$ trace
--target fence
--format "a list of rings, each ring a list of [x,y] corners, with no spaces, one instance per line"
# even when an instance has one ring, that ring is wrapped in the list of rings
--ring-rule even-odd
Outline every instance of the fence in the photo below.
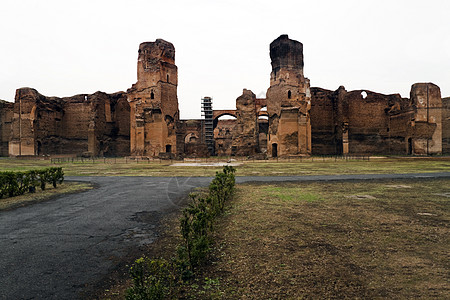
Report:
[[[205,158],[192,158],[170,159],[166,159],[147,157],[91,157],[87,158],[83,157],[57,157],[51,158],[51,163],[54,164],[68,163],[93,164],[98,163],[111,164],[152,163],[150,162],[167,163],[171,163],[175,162],[180,163],[203,163],[252,162],[258,163],[259,162],[268,162],[272,163],[283,162],[289,162],[295,163],[310,162],[355,161],[370,161],[370,155],[328,155],[326,156],[290,156],[273,158],[259,159],[251,157],[236,157],[232,156],[226,157],[218,157],[214,156]]]

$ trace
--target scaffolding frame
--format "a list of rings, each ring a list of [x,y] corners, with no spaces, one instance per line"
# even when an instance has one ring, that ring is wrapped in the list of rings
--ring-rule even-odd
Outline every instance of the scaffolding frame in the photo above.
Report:
[[[215,149],[214,135],[213,120],[212,98],[210,97],[204,97],[200,100],[202,100],[202,115],[204,118],[204,131],[205,139],[204,139],[207,146],[208,151],[210,155],[214,155]]]

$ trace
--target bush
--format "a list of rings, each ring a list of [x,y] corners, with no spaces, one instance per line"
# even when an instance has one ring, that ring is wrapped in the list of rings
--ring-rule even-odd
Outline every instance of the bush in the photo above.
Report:
[[[134,285],[126,291],[126,299],[132,300],[144,300],[163,299],[167,297],[170,292],[171,287],[175,281],[174,270],[170,263],[163,259],[150,259],[146,257],[138,258],[130,269],[130,274]]]
[[[178,251],[182,256],[181,258],[187,258],[191,271],[203,261],[209,251],[210,242],[208,233],[212,231],[215,217],[219,215],[223,212],[225,206],[225,202],[231,197],[234,191],[235,177],[235,168],[225,165],[222,172],[217,172],[215,177],[209,186],[209,195],[203,196],[192,194],[190,195],[191,201],[187,208],[183,209],[183,216],[180,220],[180,226],[184,244],[182,249],[187,253],[183,255],[182,251]]]
[[[222,172],[217,172],[209,187],[207,195],[189,194],[191,200],[188,206],[183,210],[183,214],[180,220],[180,228],[183,241],[177,248],[177,258],[173,259],[174,263],[170,264],[164,260],[150,260],[144,257],[137,260],[129,271],[133,281],[133,286],[127,290],[127,299],[160,299],[167,298],[177,281],[189,280],[195,273],[195,268],[203,263],[210,249],[211,240],[209,235],[212,231],[214,222],[216,217],[223,213],[225,206],[225,202],[231,198],[234,192],[235,178],[235,170],[233,167],[225,166]]]
[[[64,173],[62,168],[53,167],[42,170],[32,170],[24,172],[0,172],[0,199],[4,196],[11,197],[22,195],[27,192],[34,193],[36,190],[36,186],[40,185],[41,190],[45,190],[47,183],[52,184],[56,189],[57,183],[61,184],[64,180]]]

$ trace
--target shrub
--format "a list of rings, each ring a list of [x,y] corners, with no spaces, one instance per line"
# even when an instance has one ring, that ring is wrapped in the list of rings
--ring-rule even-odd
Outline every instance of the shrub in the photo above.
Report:
[[[126,291],[126,299],[135,300],[144,300],[163,299],[167,297],[170,292],[171,287],[175,281],[174,270],[173,266],[170,263],[163,259],[150,259],[146,257],[138,258],[130,269],[130,275],[134,285]]]
[[[130,272],[133,282],[133,286],[127,290],[127,299],[162,299],[168,297],[170,290],[175,286],[178,279],[187,280],[193,276],[196,267],[203,263],[210,249],[211,240],[209,234],[213,229],[214,219],[224,211],[226,201],[231,198],[234,192],[235,178],[235,170],[233,167],[225,166],[222,172],[217,172],[209,187],[207,195],[189,194],[191,200],[189,204],[183,211],[180,220],[180,229],[183,242],[177,248],[177,258],[173,259],[174,263],[170,264],[164,260],[150,260],[144,257],[137,260],[131,268]]]
[[[64,180],[64,173],[62,168],[48,168],[43,170],[32,170],[24,172],[0,172],[0,199],[4,196],[12,197],[16,196],[21,195],[27,192],[34,193],[38,184],[42,190],[45,190],[47,183],[52,184],[56,189],[57,183],[61,184]]]

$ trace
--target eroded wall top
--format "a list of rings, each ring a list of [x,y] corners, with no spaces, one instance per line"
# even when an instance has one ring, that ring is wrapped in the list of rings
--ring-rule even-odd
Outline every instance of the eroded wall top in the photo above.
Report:
[[[276,80],[276,75],[283,69],[294,70],[301,75],[303,75],[304,60],[303,59],[303,47],[302,43],[294,40],[289,39],[288,35],[282,35],[279,37],[270,44],[270,55],[273,75],[271,80]]]
[[[177,68],[175,64],[175,49],[173,44],[162,39],[158,39],[154,42],[145,42],[140,44],[138,52],[139,53],[138,57],[137,76],[138,76],[137,89],[145,88],[151,86],[155,86],[160,81],[170,83],[177,85]]]

